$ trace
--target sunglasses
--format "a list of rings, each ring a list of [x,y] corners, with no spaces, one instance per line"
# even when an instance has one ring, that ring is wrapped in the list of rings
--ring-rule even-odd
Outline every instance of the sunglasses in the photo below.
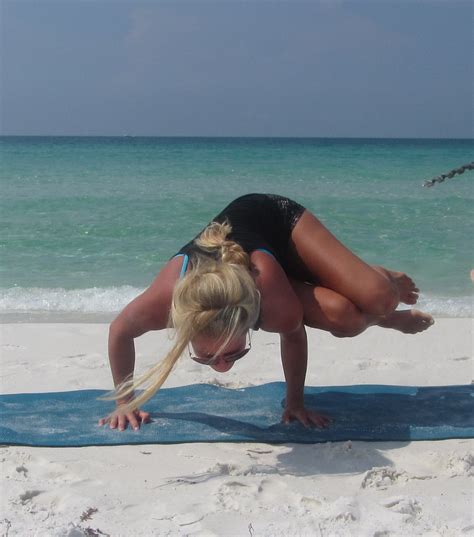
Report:
[[[222,355],[222,358],[225,363],[232,363],[240,359],[246,355],[251,349],[251,338],[250,331],[247,332],[248,341],[248,345],[242,350],[232,354],[228,355]],[[192,353],[189,344],[188,349],[189,357],[196,362],[203,365],[212,365],[214,364],[219,360],[215,357],[211,359],[201,358],[197,356]]]

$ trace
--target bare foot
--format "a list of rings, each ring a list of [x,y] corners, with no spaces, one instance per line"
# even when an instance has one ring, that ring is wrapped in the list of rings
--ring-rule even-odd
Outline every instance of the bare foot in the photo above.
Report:
[[[397,287],[399,292],[400,302],[410,305],[414,305],[418,300],[418,296],[419,290],[416,286],[412,279],[404,273],[395,271],[387,270],[393,281]]]
[[[432,316],[419,310],[414,309],[410,310],[395,311],[377,325],[382,327],[394,329],[407,334],[413,334],[421,332],[427,329],[434,324],[434,320]]]

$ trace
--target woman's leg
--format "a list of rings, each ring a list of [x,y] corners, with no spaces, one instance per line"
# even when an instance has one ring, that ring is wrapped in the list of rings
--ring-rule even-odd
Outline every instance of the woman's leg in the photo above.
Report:
[[[294,280],[289,280],[303,307],[304,316],[303,321],[306,326],[327,331],[338,337],[352,337],[361,333],[369,326],[376,322],[376,318],[362,312],[351,302],[343,296],[330,289]]]
[[[348,299],[332,290],[291,279],[292,286],[303,306],[304,314],[304,322],[306,326],[331,332],[335,337],[352,337],[361,333],[370,326],[377,325],[395,329],[404,333],[417,333],[427,329],[433,322],[431,316],[420,311],[416,310],[395,311],[381,321],[379,316],[367,314],[363,312]]]
[[[418,290],[412,280],[402,273],[397,273],[378,267],[372,267],[355,255],[347,248],[309,211],[305,211],[292,231],[290,249],[290,253],[297,265],[310,274],[324,288],[331,290],[347,299],[361,312],[380,319],[389,315],[395,310],[400,301],[411,304],[416,303]]]

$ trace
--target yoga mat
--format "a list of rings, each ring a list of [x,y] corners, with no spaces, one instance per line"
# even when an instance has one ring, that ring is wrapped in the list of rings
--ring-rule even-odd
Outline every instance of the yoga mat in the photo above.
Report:
[[[285,394],[285,384],[279,382],[241,389],[230,389],[202,384],[160,390],[143,408],[152,414],[153,422],[142,427],[139,431],[128,430],[121,432],[97,425],[97,421],[113,410],[113,403],[96,399],[107,392],[99,390],[86,390],[65,392],[0,395],[0,443],[35,446],[78,446],[161,443],[212,442],[314,443],[332,441],[362,440],[367,441],[402,441],[474,437],[474,386],[411,387],[403,386],[368,385],[305,388],[305,405],[332,417],[334,421],[328,429],[307,428],[296,422],[286,425],[280,422]]]

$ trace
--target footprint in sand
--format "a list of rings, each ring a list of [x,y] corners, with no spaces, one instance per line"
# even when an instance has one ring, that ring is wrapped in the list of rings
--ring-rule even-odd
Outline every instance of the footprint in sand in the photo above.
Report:
[[[403,496],[399,496],[397,497],[389,498],[383,501],[382,504],[385,507],[390,510],[401,514],[406,515],[406,522],[413,522],[422,512],[422,508],[418,501],[415,499]]]
[[[280,480],[271,478],[269,479],[262,479],[248,478],[244,481],[238,480],[233,480],[227,481],[220,486],[215,494],[218,503],[221,509],[231,510],[248,513],[255,513],[264,510],[276,510],[285,512],[296,508],[301,507],[301,495],[293,492],[287,485]]]
[[[453,453],[448,456],[447,460],[444,461],[444,466],[446,469],[449,477],[474,477],[474,454],[470,452],[464,453]]]
[[[412,480],[429,480],[435,477],[431,475],[421,475],[423,476],[410,475],[403,471],[400,472],[395,469],[388,467],[377,467],[367,471],[361,484],[361,488],[372,488],[380,490],[384,490],[391,486],[401,483],[405,483]]]
[[[24,505],[34,498],[44,492],[40,490],[28,490],[19,496],[20,503]]]
[[[26,478],[28,475],[28,469],[23,465],[19,465],[21,466],[16,467],[15,471],[21,474]]]
[[[214,495],[216,499],[220,509],[236,511],[254,512],[254,510],[257,505],[256,499],[258,492],[258,485],[254,483],[249,483],[247,484],[237,480],[233,480],[222,484]]]
[[[380,467],[378,468],[374,468],[366,472],[360,487],[364,489],[368,488],[372,488],[380,490],[384,490],[400,481],[407,481],[408,478],[405,472],[399,472],[395,469],[387,467]]]
[[[333,502],[326,504],[326,511],[323,516],[325,520],[333,522],[341,522],[345,525],[352,522],[359,520],[360,516],[360,511],[358,501],[353,497],[340,497]]]

